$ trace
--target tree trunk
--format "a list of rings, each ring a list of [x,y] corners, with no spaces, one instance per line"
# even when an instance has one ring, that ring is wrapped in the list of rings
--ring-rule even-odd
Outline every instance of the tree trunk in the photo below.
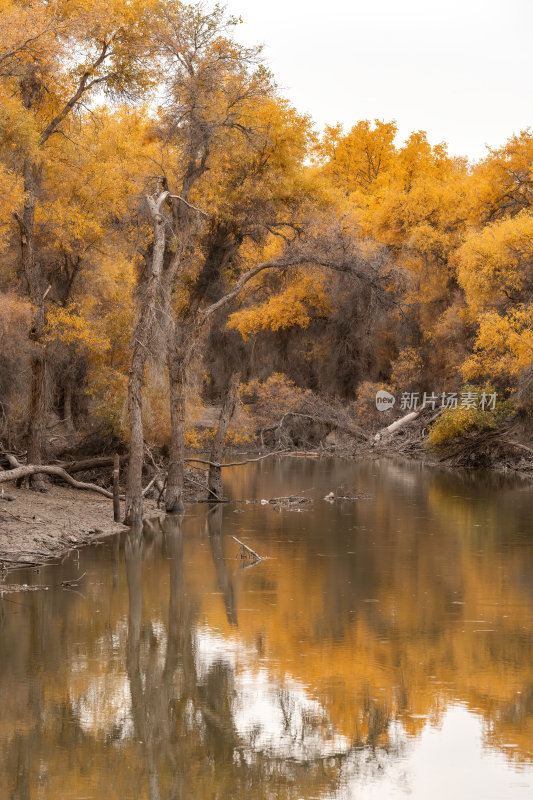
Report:
[[[142,481],[143,454],[144,444],[142,414],[142,383],[145,363],[139,348],[135,348],[128,380],[128,409],[130,432],[129,455],[124,522],[128,525],[139,523],[142,518],[143,506]]]
[[[28,461],[33,464],[41,464],[43,460],[44,435],[46,411],[47,385],[47,374],[46,353],[42,341],[45,323],[45,299],[46,293],[44,277],[40,266],[35,257],[35,211],[38,176],[36,166],[27,158],[24,163],[24,188],[26,197],[21,218],[19,220],[21,239],[22,267],[27,286],[28,294],[33,305],[33,313],[30,337],[32,341],[28,439]],[[31,484],[34,489],[45,490],[45,483],[41,474],[32,478]]]
[[[215,434],[209,459],[213,463],[209,466],[208,481],[208,486],[210,497],[215,497],[220,500],[223,498],[222,469],[218,466],[214,464],[221,464],[224,454],[227,432],[238,401],[238,387],[240,379],[240,373],[233,372],[230,379],[226,396],[220,415],[218,426]]]
[[[71,379],[67,377],[64,383],[63,390],[63,418],[68,433],[73,433],[75,429],[73,420],[72,407],[73,388]]]
[[[156,310],[160,291],[165,247],[165,221],[161,214],[161,206],[169,194],[166,190],[155,200],[151,197],[146,198],[152,215],[154,230],[154,241],[150,275],[142,294],[140,313],[133,336],[133,349],[131,366],[128,379],[128,408],[130,431],[130,440],[125,509],[125,523],[130,525],[141,520],[143,511],[142,471],[144,456],[144,443],[142,413],[142,387],[146,362],[149,352],[149,345],[158,321]]]
[[[35,349],[32,355],[31,363],[29,431],[28,454],[28,462],[38,465],[43,463],[44,449],[44,437],[46,410],[47,382],[47,364],[44,349],[39,345],[35,345]],[[44,489],[44,482],[41,476],[35,476],[32,480],[32,488],[37,489]]]
[[[176,336],[173,336],[169,345],[168,366],[170,389],[171,439],[170,443],[169,462],[165,503],[167,513],[184,514],[183,495],[185,444],[185,373],[186,361],[183,351],[176,341]]]
[[[120,487],[119,483],[120,475],[120,459],[118,453],[115,453],[114,458],[113,481],[113,514],[115,523],[120,521]]]

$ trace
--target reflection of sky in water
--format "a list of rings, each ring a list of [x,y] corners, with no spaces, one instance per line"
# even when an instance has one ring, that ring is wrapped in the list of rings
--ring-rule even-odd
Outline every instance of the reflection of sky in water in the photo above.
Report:
[[[349,753],[350,743],[348,739],[335,733],[322,706],[309,696],[306,687],[288,677],[282,684],[274,682],[264,667],[252,668],[245,664],[251,654],[237,638],[227,639],[205,627],[196,632],[196,650],[198,674],[204,676],[217,661],[225,662],[235,670],[235,723],[240,736],[256,749],[267,750],[273,755],[296,759],[328,758],[335,754],[348,754],[342,769],[341,789],[329,797],[336,800],[363,797],[367,800],[380,800],[409,797],[415,800],[501,800],[508,798],[531,798],[533,791],[533,767],[515,766],[501,751],[487,747],[483,718],[459,704],[450,705],[437,726],[428,723],[416,737],[408,736],[400,722],[392,722],[389,731],[390,749],[363,747]],[[398,755],[391,758],[393,749]],[[512,751],[512,742],[506,747]]]
[[[129,681],[126,675],[104,674],[96,677],[92,676],[87,679],[85,690],[78,696],[73,696],[74,692],[70,689],[70,696],[73,712],[77,716],[81,728],[87,733],[91,733],[96,736],[105,734],[118,733],[119,738],[128,738],[134,735],[131,713],[131,697]]]
[[[109,735],[113,733],[114,738],[125,739],[134,737],[134,730],[130,684],[128,674],[121,672],[109,672],[94,676],[91,672],[95,665],[83,654],[76,654],[71,661],[71,671],[79,680],[73,680],[69,689],[69,695],[73,710],[83,730],[94,735]],[[106,663],[109,658],[117,660],[117,664],[122,664],[128,633],[128,619],[121,619],[111,635],[112,653],[108,653],[108,640],[102,637],[95,642],[95,649]],[[155,660],[161,669],[164,665],[168,640],[166,626],[160,621],[153,619],[150,623],[151,635],[150,647],[156,647],[157,655]],[[140,679],[144,691],[147,676],[141,673]]]
[[[335,754],[348,754],[342,769],[341,788],[327,798],[338,800],[357,798],[380,800],[409,797],[415,800],[504,800],[509,797],[530,798],[533,792],[533,768],[512,764],[502,751],[487,747],[483,719],[460,704],[449,706],[436,727],[428,723],[416,737],[408,737],[399,721],[390,725],[390,741],[398,755],[394,757],[380,748],[360,748],[350,753],[350,744],[347,738],[336,734],[320,704],[310,697],[306,687],[291,678],[276,683],[263,666],[254,666],[256,654],[235,637],[226,638],[204,626],[196,630],[195,645],[197,676],[202,681],[216,663],[225,663],[234,673],[234,717],[236,729],[243,742],[255,750],[266,752],[273,756],[300,760],[330,757]],[[131,716],[131,698],[128,677],[124,674],[87,675],[84,692],[77,696],[71,696],[72,706],[85,732],[96,736],[114,733],[123,739],[135,736]],[[158,642],[159,657],[164,658],[165,632],[159,623],[153,628]],[[74,671],[81,675],[90,665],[80,658]],[[113,638],[116,645],[121,637],[117,635]]]
[[[512,765],[503,753],[484,747],[482,718],[460,705],[453,705],[445,712],[438,727],[427,724],[421,734],[411,741],[411,746],[401,759],[388,759],[381,767],[364,752],[356,754],[344,764],[343,788],[328,797],[332,800],[351,800],[355,798],[374,800],[409,798],[413,800],[504,800],[511,797],[528,799],[533,796],[533,766],[523,767]]]
[[[263,666],[252,668],[249,663],[253,654],[236,638],[227,639],[204,627],[196,630],[196,653],[198,677],[205,676],[210,668],[217,662],[224,662],[234,670],[235,678],[234,717],[236,729],[244,741],[257,750],[268,751],[271,755],[302,760],[346,752],[350,747],[347,738],[335,734],[323,708],[309,696],[304,686],[291,678],[286,678],[282,684],[274,681]]]

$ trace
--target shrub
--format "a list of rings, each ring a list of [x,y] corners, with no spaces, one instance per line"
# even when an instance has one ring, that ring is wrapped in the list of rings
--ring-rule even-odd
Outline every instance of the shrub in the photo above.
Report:
[[[379,390],[384,390],[392,394],[391,387],[383,383],[365,381],[358,387],[356,403],[356,414],[362,426],[366,428],[372,429],[389,425],[393,418],[393,409],[384,412],[377,409],[376,404],[376,395]]]
[[[475,407],[468,408],[460,405],[456,408],[446,409],[430,427],[429,436],[430,443],[435,446],[443,446],[470,433],[497,428],[500,423],[512,412],[512,403],[508,400],[496,400],[494,409]],[[461,391],[468,392],[475,392],[479,395],[484,392],[488,395],[493,394],[494,390],[491,386],[477,387],[468,385]]]
[[[406,347],[400,351],[399,355],[392,365],[391,378],[392,385],[401,391],[411,390],[419,385],[420,377],[424,368],[423,360],[415,348],[411,347]]]

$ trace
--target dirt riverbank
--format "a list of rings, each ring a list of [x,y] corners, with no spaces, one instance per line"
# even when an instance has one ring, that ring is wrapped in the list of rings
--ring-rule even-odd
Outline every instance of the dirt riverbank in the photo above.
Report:
[[[0,567],[4,569],[16,566],[39,564],[51,558],[60,556],[68,550],[90,544],[103,535],[124,530],[125,526],[113,522],[112,501],[94,494],[52,484],[46,493],[33,492],[27,489],[3,484],[4,493],[0,493]]]

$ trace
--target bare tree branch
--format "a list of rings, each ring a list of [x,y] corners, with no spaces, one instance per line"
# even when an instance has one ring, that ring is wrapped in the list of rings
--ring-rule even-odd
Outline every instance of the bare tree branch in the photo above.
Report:
[[[39,140],[40,145],[44,144],[68,115],[72,109],[85,93],[91,89],[92,87],[109,79],[111,76],[107,75],[89,80],[91,76],[98,68],[110,55],[110,43],[104,42],[99,56],[90,67],[83,74],[80,79],[77,90],[66,103],[61,110],[50,122],[44,130]]]

